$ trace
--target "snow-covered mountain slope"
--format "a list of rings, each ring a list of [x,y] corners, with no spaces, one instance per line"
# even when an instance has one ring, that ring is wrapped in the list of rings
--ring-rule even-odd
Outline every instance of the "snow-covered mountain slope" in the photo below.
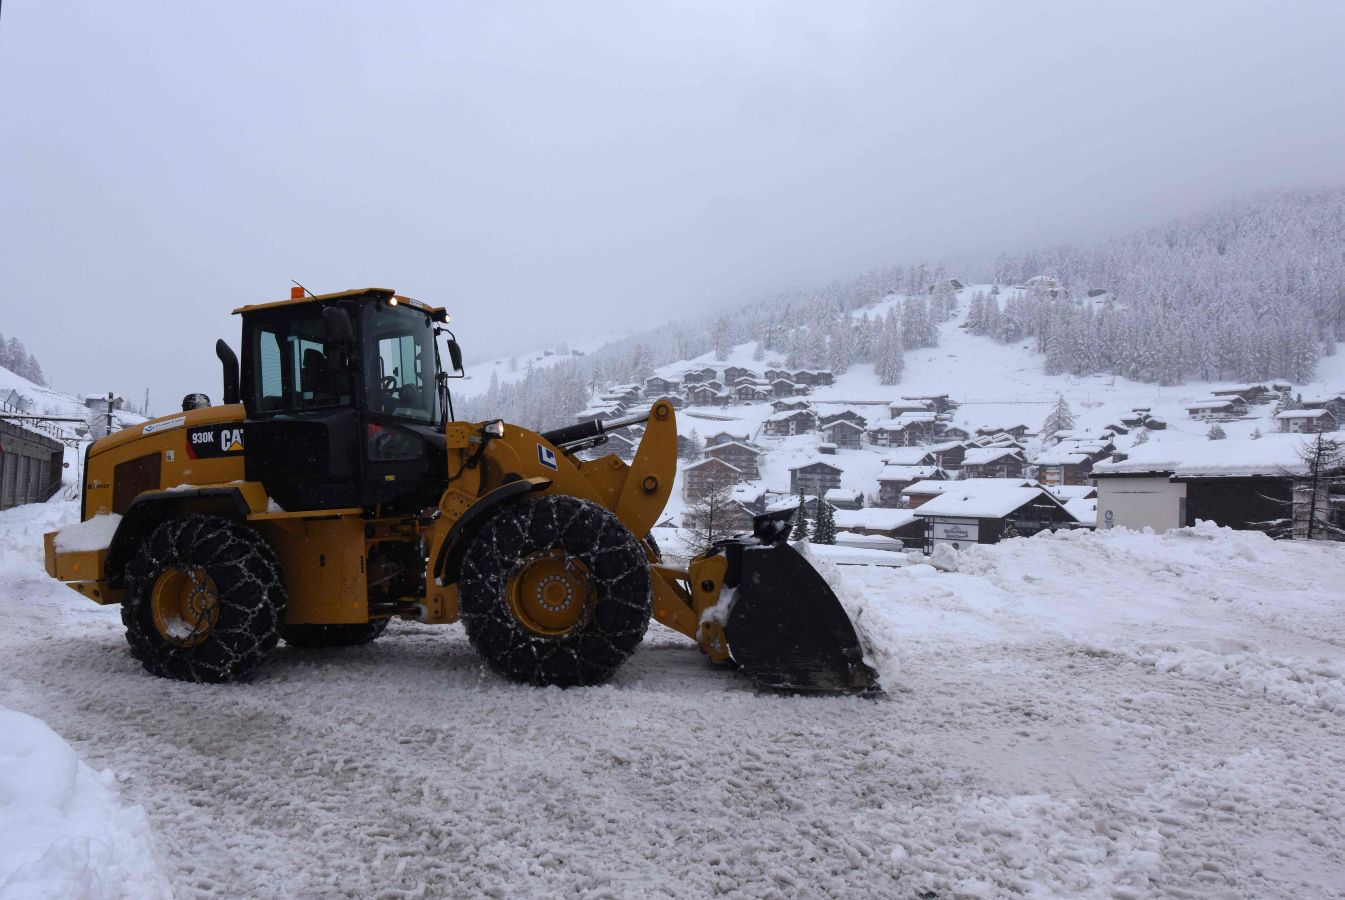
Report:
[[[0,400],[5,400],[15,393],[24,400],[23,410],[30,414],[80,418],[86,420],[94,414],[80,398],[32,382],[0,366]],[[116,410],[113,414],[116,429],[146,421],[146,417],[123,410]],[[73,434],[79,423],[55,423],[55,427]]]
[[[977,429],[1025,425],[1037,433],[1058,398],[1063,397],[1074,413],[1076,433],[1097,433],[1134,408],[1146,408],[1168,424],[1164,431],[1149,431],[1145,438],[1156,445],[1207,440],[1210,423],[1188,419],[1186,404],[1207,396],[1224,383],[1189,382],[1171,387],[1108,375],[1048,375],[1043,370],[1043,361],[1030,340],[1008,345],[967,332],[963,326],[972,295],[990,292],[991,285],[971,285],[959,291],[956,315],[940,325],[938,346],[906,351],[904,376],[898,385],[882,385],[871,364],[856,364],[836,377],[834,385],[814,387],[805,398],[820,415],[852,405],[870,420],[886,417],[885,404],[907,396],[946,394],[958,404],[949,423],[974,434]],[[762,437],[761,424],[775,410],[767,403],[686,408],[678,414],[679,432],[703,438],[720,431],[747,436],[767,449],[758,486],[773,492],[789,493],[789,468],[821,458],[846,470],[841,486],[871,493],[888,449],[868,446],[860,450],[839,450],[835,456],[819,457],[817,446],[824,438],[816,433],[783,438]],[[782,363],[778,353],[756,358],[756,343],[737,345],[721,359],[712,352],[660,367],[656,374],[670,379],[691,368],[737,366],[760,371]],[[1312,381],[1294,386],[1294,392],[1310,397],[1345,389],[1345,351],[1323,358]],[[1247,418],[1220,424],[1231,442],[1248,440],[1256,430],[1265,435],[1275,431],[1271,404],[1251,407]],[[852,316],[882,317],[890,306],[906,302],[906,295],[893,295],[871,307],[853,312]],[[1119,451],[1134,445],[1136,433],[1115,437]]]

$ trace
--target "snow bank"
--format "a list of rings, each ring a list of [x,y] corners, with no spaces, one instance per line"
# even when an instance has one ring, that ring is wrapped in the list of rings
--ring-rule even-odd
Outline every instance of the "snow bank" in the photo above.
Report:
[[[151,849],[150,827],[142,808],[119,806],[111,771],[97,773],[78,760],[72,748],[39,719],[0,707],[0,900],[35,900],[45,898],[152,898],[172,896],[167,882],[158,871]]]
[[[943,546],[923,564],[913,557],[899,570],[849,570],[872,599],[864,606],[867,625],[882,617],[892,638],[913,642],[1035,639],[1045,633],[1065,637],[1087,647],[1121,655],[1155,669],[1345,715],[1345,664],[1338,649],[1345,644],[1345,591],[1323,590],[1323,585],[1345,585],[1345,555],[1338,544],[1273,541],[1264,535],[1203,524],[1158,535],[1121,529],[1064,531],[955,550]]]
[[[43,538],[44,533],[63,528],[79,521],[79,501],[60,498],[59,494],[49,502],[24,505],[0,512],[0,575],[39,576],[45,578]]]

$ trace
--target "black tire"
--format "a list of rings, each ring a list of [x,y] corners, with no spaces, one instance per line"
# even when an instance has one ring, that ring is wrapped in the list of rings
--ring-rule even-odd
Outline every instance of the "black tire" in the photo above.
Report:
[[[390,620],[383,618],[360,624],[305,624],[283,625],[280,629],[280,636],[288,645],[301,648],[321,648],[359,646],[371,643],[385,631]]]
[[[595,503],[568,496],[551,496],[510,505],[487,522],[465,551],[459,582],[459,599],[462,622],[473,646],[494,670],[514,680],[537,685],[573,686],[598,684],[608,679],[639,645],[648,626],[651,608],[651,582],[644,547],[613,513]],[[587,613],[572,631],[560,636],[543,636],[525,626],[513,613],[508,598],[510,582],[527,560],[549,551],[584,565],[589,588]]]
[[[215,516],[195,514],[162,523],[138,549],[126,567],[122,619],[132,654],[154,675],[192,682],[222,683],[238,679],[255,669],[278,643],[280,622],[287,600],[275,554],[258,533],[236,522]],[[192,629],[186,640],[168,635],[155,623],[154,589],[161,576],[190,571],[201,571],[213,582],[214,614],[207,623],[199,617],[195,625],[178,621]]]

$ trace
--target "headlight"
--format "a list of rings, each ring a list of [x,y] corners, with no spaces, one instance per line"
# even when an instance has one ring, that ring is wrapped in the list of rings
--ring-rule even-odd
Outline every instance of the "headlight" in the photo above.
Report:
[[[486,423],[483,427],[484,433],[492,437],[501,438],[504,436],[505,427],[502,418]]]

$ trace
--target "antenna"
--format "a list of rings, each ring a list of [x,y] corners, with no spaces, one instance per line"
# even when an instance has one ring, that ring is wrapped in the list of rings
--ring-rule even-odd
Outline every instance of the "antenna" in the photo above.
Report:
[[[315,295],[308,289],[297,281],[292,279],[292,283],[297,286],[303,291],[310,297],[315,297]]]

